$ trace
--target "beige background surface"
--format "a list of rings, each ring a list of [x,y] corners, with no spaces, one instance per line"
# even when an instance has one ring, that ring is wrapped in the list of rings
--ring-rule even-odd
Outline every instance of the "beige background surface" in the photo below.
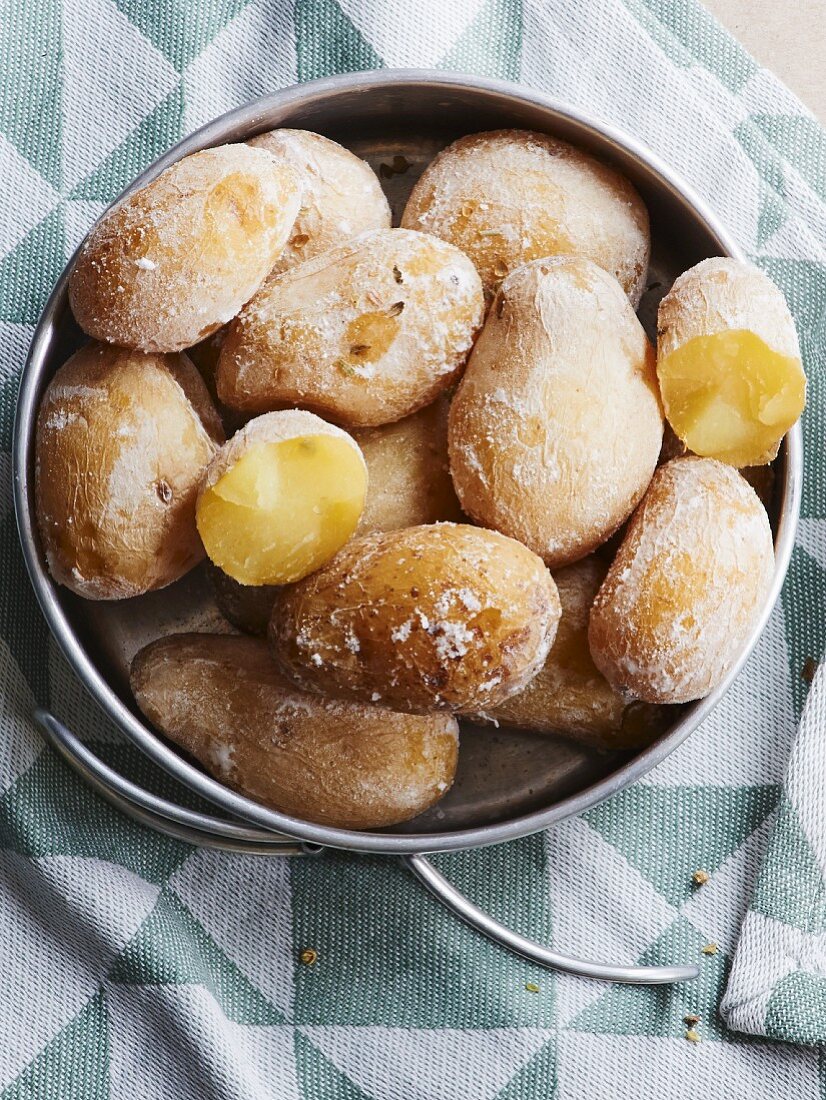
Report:
[[[760,63],[774,72],[826,125],[826,0],[705,0],[706,5]]]

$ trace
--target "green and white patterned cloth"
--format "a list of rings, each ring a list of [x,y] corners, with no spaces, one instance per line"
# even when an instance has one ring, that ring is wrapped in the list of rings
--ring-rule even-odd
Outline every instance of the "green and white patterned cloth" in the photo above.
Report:
[[[815,1044],[826,1040],[826,737],[826,682],[812,698],[784,788],[782,779],[808,688],[803,672],[822,656],[826,631],[826,364],[826,138],[787,90],[754,62],[691,0],[35,0],[0,0],[0,424],[3,467],[0,530],[0,1092],[1,1100],[161,1100],[466,1100],[826,1098],[826,1061]],[[509,955],[452,919],[393,860],[333,854],[290,861],[214,853],[159,837],[123,818],[84,787],[38,736],[29,717],[36,699],[45,702],[113,766],[193,805],[112,730],[92,706],[51,644],[25,578],[11,510],[8,452],[18,372],[41,307],[66,257],[110,198],[156,155],[202,122],[257,95],[332,72],[385,66],[435,66],[509,78],[552,93],[634,133],[694,183],[753,257],[783,287],[797,319],[811,381],[802,525],[783,599],[742,676],[706,725],[641,784],[547,833],[497,848],[436,858],[443,872],[505,923],[567,952],[617,962],[700,962],[699,980],[672,988],[612,987],[546,972]],[[684,1017],[692,1013],[702,1042],[686,1041]],[[305,946],[319,951],[315,966],[297,961]],[[706,886],[691,885],[698,867],[712,875]]]

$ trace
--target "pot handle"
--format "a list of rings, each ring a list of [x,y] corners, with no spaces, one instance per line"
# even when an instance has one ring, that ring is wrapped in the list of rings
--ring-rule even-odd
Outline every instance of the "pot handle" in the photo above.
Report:
[[[315,854],[321,848],[303,844],[283,834],[270,832],[179,806],[140,787],[121,775],[98,757],[61,722],[47,710],[38,708],[33,716],[45,738],[83,778],[94,789],[110,803],[138,822],[175,839],[199,846],[249,854],[289,856]]]
[[[668,984],[692,980],[698,976],[699,970],[696,965],[678,966],[622,966],[599,963],[563,955],[504,926],[458,891],[433,865],[424,855],[402,856],[408,868],[446,907],[472,927],[507,949],[545,967],[578,976],[610,982],[630,984]]]

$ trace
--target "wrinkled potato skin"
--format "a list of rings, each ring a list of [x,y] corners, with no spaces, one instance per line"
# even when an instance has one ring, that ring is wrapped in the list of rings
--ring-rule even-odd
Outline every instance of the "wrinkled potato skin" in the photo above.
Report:
[[[561,254],[586,256],[618,279],[635,309],[644,289],[650,249],[649,219],[644,203],[629,181],[614,170],[566,143],[544,134],[515,130],[499,130],[462,137],[440,153],[423,174],[411,193],[400,224],[405,227],[435,234],[462,249],[475,262],[488,297],[492,297],[503,277],[527,261]]]
[[[240,636],[183,634],[166,637],[145,647],[132,662],[131,683],[138,706],[153,724],[227,786],[274,809],[298,818],[340,828],[367,829],[383,827],[413,818],[439,800],[454,780],[458,750],[458,726],[450,715],[410,716],[379,707],[324,699],[301,691],[284,679],[273,664],[264,641]]]
[[[540,733],[559,734],[600,749],[635,748],[650,741],[658,729],[652,715],[646,715],[647,722],[639,721],[635,712],[626,722],[626,702],[608,683],[593,663],[588,646],[588,624],[592,603],[607,571],[607,566],[596,558],[590,557],[556,572],[554,579],[558,589],[562,610],[558,632],[544,666],[523,691],[480,715],[471,716],[475,721],[490,722]]]
[[[691,456],[671,460],[657,472],[598,594],[590,616],[589,643],[595,664],[615,689],[649,703],[683,703],[706,696],[725,677],[750,633],[768,595],[774,572],[772,536],[768,518],[755,492],[735,469],[719,461]]]
[[[259,288],[284,248],[300,205],[300,186],[293,171],[265,152],[242,145],[228,145],[188,155],[110,210],[91,231],[82,248],[69,280],[69,298],[76,320],[89,335],[103,341],[150,352],[179,351],[201,341],[232,318]]]
[[[261,637],[266,635],[273,605],[282,586],[268,585],[255,586],[242,584],[229,576],[207,559],[205,564],[207,576],[217,607],[226,620],[233,626],[249,634]]]
[[[575,257],[554,257],[525,265],[503,281],[450,408],[449,448],[452,479],[463,510],[476,521],[525,543],[553,569],[572,563],[594,551],[620,527],[642,497],[654,471],[662,444],[663,422],[656,382],[653,350],[617,281],[589,260]]]
[[[557,588],[539,559],[523,546],[496,533],[464,525],[446,523],[366,536],[350,541],[326,567],[286,590],[275,606],[270,627],[271,648],[284,672],[305,690],[376,702],[416,714],[434,710],[484,710],[521,689],[542,666],[555,634],[560,612]]]
[[[268,283],[231,324],[218,361],[217,390],[222,401],[234,409],[253,414],[290,406],[306,408],[347,428],[368,427],[395,421],[436,400],[463,368],[483,316],[483,297],[478,276],[469,259],[450,245],[424,234],[395,229],[373,231],[292,269]]]
[[[357,534],[365,534],[445,521],[461,522],[463,517],[450,475],[447,451],[447,429],[449,402],[445,396],[420,411],[393,424],[354,432],[354,438],[360,447],[368,469],[368,494]]]
[[[90,342],[57,371],[44,394],[37,421],[35,478],[38,521],[49,568],[55,580],[88,599],[114,599],[135,596],[173,583],[205,556],[195,527],[195,504],[199,481],[223,437],[220,421],[198,372],[183,354],[149,355]]]
[[[391,223],[390,208],[377,177],[369,165],[343,146],[321,135],[308,131],[284,128],[257,136],[248,142],[250,146],[263,149],[292,167],[302,184],[301,206],[284,251],[274,266],[272,274],[279,274],[366,231],[389,228]]]

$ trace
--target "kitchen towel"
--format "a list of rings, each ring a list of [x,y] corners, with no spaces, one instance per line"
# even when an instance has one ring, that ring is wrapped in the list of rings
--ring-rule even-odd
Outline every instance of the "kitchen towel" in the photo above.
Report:
[[[87,1100],[179,1097],[183,1100],[545,1100],[549,1098],[738,1098],[780,1100],[826,1096],[826,1071],[817,1043],[826,1039],[824,685],[810,685],[826,634],[826,459],[824,453],[826,258],[826,141],[818,124],[774,77],[760,67],[692,0],[159,0],[2,0],[0,7],[0,415],[2,478],[0,541],[0,1098]],[[742,675],[705,725],[640,784],[551,831],[500,847],[436,858],[441,871],[500,920],[565,952],[613,962],[699,962],[699,980],[670,988],[612,987],[544,971],[498,949],[453,919],[394,860],[333,853],[289,860],[217,853],[160,837],[122,817],[86,788],[39,737],[30,719],[35,700],[46,704],[105,759],[140,782],[193,803],[111,728],[79,687],[48,637],[22,565],[11,507],[9,450],[17,379],[39,312],[67,256],[114,194],[161,151],[216,114],[291,83],[347,70],[426,65],[506,78],[552,94],[637,136],[693,184],[757,263],[784,289],[798,324],[810,379],[802,523],[783,598]]]

